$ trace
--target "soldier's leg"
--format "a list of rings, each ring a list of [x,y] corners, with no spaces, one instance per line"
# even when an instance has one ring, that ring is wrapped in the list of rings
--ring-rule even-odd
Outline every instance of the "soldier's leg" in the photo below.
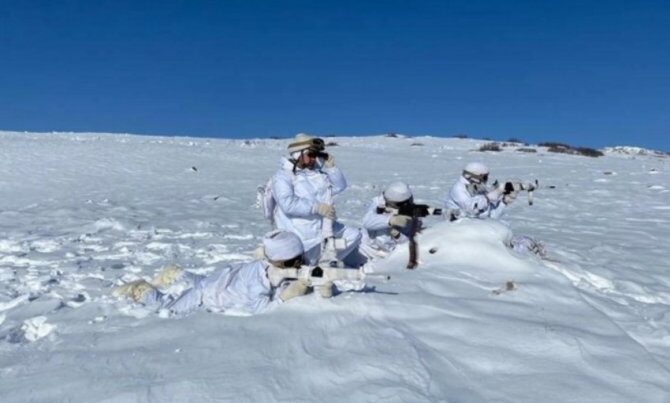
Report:
[[[172,313],[176,315],[185,315],[193,311],[202,306],[202,298],[203,296],[202,287],[198,286],[195,286],[183,292],[182,294],[175,298],[170,298],[163,303],[161,307],[167,309]]]
[[[333,225],[333,233],[335,237],[344,241],[343,247],[337,248],[337,258],[344,261],[352,252],[357,251],[362,239],[362,234],[360,229],[346,226],[336,221]],[[357,253],[356,255],[361,255]]]

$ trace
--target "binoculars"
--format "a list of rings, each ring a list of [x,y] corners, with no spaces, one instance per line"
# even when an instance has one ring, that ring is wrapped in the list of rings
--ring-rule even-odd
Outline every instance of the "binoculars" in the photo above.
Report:
[[[319,138],[312,138],[308,148],[308,152],[318,158],[327,159],[329,156],[327,152],[325,152],[325,143],[323,139]]]

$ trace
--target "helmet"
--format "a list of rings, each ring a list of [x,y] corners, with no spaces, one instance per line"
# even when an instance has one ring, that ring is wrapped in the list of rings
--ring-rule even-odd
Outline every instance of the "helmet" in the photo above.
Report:
[[[482,163],[478,162],[471,162],[466,165],[463,170],[462,176],[472,183],[486,183],[488,179],[489,171],[488,167]]]
[[[291,232],[279,230],[274,231],[269,233],[264,237],[263,242],[264,252],[267,259],[273,262],[282,262],[288,260],[293,259],[302,255],[304,251],[302,242],[298,236]]]
[[[399,203],[408,200],[413,197],[411,190],[407,184],[401,181],[396,181],[387,186],[383,193],[384,199],[388,202],[395,203]]]

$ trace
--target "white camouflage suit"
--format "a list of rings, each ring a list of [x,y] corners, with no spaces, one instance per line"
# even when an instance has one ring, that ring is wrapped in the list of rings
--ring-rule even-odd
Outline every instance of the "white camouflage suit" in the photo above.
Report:
[[[461,175],[458,180],[451,188],[444,202],[445,210],[448,215],[450,211],[460,211],[460,217],[491,218],[497,219],[501,217],[505,209],[505,205],[500,197],[496,200],[489,201],[486,196],[489,190],[486,186],[470,184],[466,178]]]
[[[377,214],[377,207],[385,208],[386,203],[383,195],[379,195],[373,198],[363,219],[363,226],[364,230],[361,251],[368,258],[375,258],[384,257],[394,249],[397,245],[408,241],[408,234],[403,233],[405,230],[400,230],[390,227],[389,220],[393,214],[385,213]]]
[[[346,189],[347,184],[344,176],[339,167],[307,169],[296,168],[294,173],[294,165],[288,158],[282,157],[279,169],[273,177],[271,185],[273,196],[276,202],[276,207],[274,211],[274,222],[277,228],[292,232],[299,236],[303,244],[305,263],[310,264],[317,264],[320,257],[322,237],[322,224],[323,218],[314,211],[315,204],[319,203],[332,204],[331,197]],[[361,238],[360,230],[347,226],[335,221],[333,225],[333,235],[337,238],[343,238],[346,242],[346,248],[337,251],[337,258],[343,260],[359,246]]]
[[[308,287],[304,281],[288,278],[281,275],[285,267],[298,268],[302,263],[303,246],[297,235],[284,231],[274,231],[265,235],[263,242],[263,259],[221,268],[206,276],[198,275],[184,271],[178,266],[171,264],[165,266],[150,282],[144,279],[137,280],[117,286],[112,291],[112,296],[125,297],[142,304],[167,310],[173,315],[183,316],[199,308],[214,311],[233,311],[237,313],[254,314],[261,313],[281,303],[306,293]]]
[[[445,201],[445,209],[448,219],[451,211],[459,210],[459,217],[500,219],[504,212],[506,205],[503,201],[501,192],[496,200],[489,201],[486,195],[490,193],[490,189],[482,185],[470,184],[468,180],[462,175],[457,182],[453,185],[449,192]],[[511,240],[509,246],[517,252],[534,254],[543,257],[545,253],[543,244],[528,236],[522,235],[514,235]]]
[[[276,296],[281,287],[273,287],[267,277],[268,263],[262,260],[257,260],[251,262],[218,269],[208,276],[197,275],[186,271],[181,272],[175,283],[182,286],[191,286],[178,295],[174,296],[160,291],[154,287],[146,293],[139,302],[152,306],[159,304],[158,309],[168,309],[170,313],[178,316],[185,315],[197,309],[204,309],[220,312],[233,310],[237,312],[256,314],[270,309],[282,301]]]

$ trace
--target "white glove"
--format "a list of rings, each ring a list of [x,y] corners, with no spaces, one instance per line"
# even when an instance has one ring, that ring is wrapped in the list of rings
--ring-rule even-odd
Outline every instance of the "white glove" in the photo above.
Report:
[[[412,219],[410,216],[400,215],[392,215],[389,219],[389,224],[391,227],[404,228],[408,226]]]
[[[253,255],[254,259],[259,260],[261,260],[265,258],[265,252],[264,247],[265,246],[261,245],[254,250]]]
[[[499,186],[494,189],[490,191],[486,194],[486,197],[490,204],[491,203],[495,203],[499,201],[503,194],[504,188]]]
[[[281,292],[279,298],[285,302],[295,297],[301,296],[306,294],[309,284],[306,280],[296,280],[289,283],[289,285],[284,288]]]
[[[315,287],[315,291],[319,293],[319,295],[323,298],[331,298],[333,295],[333,283],[331,282],[327,282],[317,287]]]
[[[323,165],[326,168],[333,168],[335,164],[334,163],[334,157],[329,153],[327,158],[324,160]]]
[[[313,213],[314,213],[326,218],[333,219],[335,218],[335,212],[333,206],[328,204],[322,203],[317,203],[312,207]]]

